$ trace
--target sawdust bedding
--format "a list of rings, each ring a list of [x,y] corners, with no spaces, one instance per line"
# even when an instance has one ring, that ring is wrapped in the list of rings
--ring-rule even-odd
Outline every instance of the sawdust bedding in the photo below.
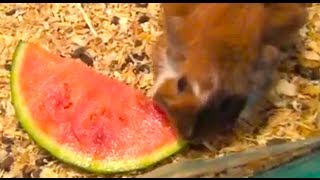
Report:
[[[11,103],[9,81],[12,53],[19,39],[39,42],[47,47],[53,52],[65,57],[79,57],[86,63],[102,74],[121,80],[147,93],[153,82],[150,55],[152,46],[156,39],[162,32],[162,27],[160,23],[161,5],[156,3],[142,4],[113,4],[0,4],[0,133],[0,177],[106,177],[106,176],[90,174],[60,162],[36,145],[21,128],[14,116],[15,112]],[[297,44],[296,50],[291,53],[279,69],[281,79],[270,92],[269,98],[274,106],[266,110],[266,124],[252,133],[238,133],[235,139],[226,147],[214,153],[203,153],[196,150],[186,150],[155,166],[181,159],[202,156],[222,156],[227,153],[239,151],[258,146],[263,146],[271,142],[275,143],[285,140],[293,141],[306,138],[317,134],[320,124],[320,106],[319,102],[320,88],[319,80],[320,76],[320,4],[313,4],[309,9],[309,21],[300,31],[301,42]],[[111,177],[131,177],[152,169],[119,175],[114,175]]]

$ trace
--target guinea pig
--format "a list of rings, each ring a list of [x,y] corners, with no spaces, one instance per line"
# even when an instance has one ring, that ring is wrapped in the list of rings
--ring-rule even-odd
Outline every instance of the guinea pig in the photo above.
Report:
[[[152,56],[154,75],[153,98],[167,113],[177,131],[184,139],[192,141],[197,135],[195,127],[202,119],[209,119],[209,121],[226,123],[235,121],[243,109],[263,92],[270,80],[270,75],[275,69],[279,61],[279,48],[288,42],[291,36],[296,34],[305,21],[306,13],[304,4],[291,3],[186,3],[170,3],[162,5],[164,12],[164,33],[159,38],[154,47]]]

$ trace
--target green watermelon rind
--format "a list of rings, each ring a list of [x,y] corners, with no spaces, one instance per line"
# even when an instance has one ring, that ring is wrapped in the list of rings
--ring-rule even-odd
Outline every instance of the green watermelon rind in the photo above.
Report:
[[[108,174],[125,172],[142,169],[146,168],[153,165],[162,160],[176,153],[184,147],[187,143],[183,140],[179,139],[156,150],[152,153],[135,159],[127,160],[92,160],[89,156],[84,154],[78,153],[65,146],[60,145],[41,131],[41,129],[36,127],[35,123],[32,123],[32,117],[25,104],[25,100],[24,99],[19,92],[20,92],[19,81],[19,71],[21,67],[22,62],[24,53],[28,43],[24,41],[19,41],[14,53],[13,57],[13,61],[11,73],[11,87],[12,99],[13,105],[15,109],[16,115],[23,128],[35,142],[54,156],[64,162],[92,172],[99,173],[106,173]]]

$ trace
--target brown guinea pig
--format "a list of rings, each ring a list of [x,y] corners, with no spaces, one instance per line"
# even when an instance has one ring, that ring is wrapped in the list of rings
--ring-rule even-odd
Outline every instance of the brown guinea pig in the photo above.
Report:
[[[195,138],[195,126],[203,118],[208,118],[212,121],[230,122],[235,120],[247,104],[264,89],[270,80],[270,75],[276,67],[279,57],[278,48],[287,43],[290,38],[304,23],[306,15],[304,4],[288,3],[247,3],[191,3],[181,4],[170,3],[163,4],[165,28],[164,33],[158,40],[154,48],[152,58],[154,67],[155,83],[153,89],[153,97],[166,111],[181,136],[186,139],[191,140]]]

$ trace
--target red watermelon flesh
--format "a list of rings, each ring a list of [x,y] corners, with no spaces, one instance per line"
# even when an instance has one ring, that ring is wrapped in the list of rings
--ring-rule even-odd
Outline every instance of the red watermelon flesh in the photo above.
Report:
[[[15,52],[11,83],[14,104],[19,120],[24,128],[38,144],[62,160],[92,171],[107,172],[119,172],[140,169],[153,164],[173,154],[183,147],[183,143],[176,134],[165,115],[156,105],[139,91],[119,81],[107,77],[88,67],[79,60],[63,58],[53,54],[36,44],[20,42]]]

